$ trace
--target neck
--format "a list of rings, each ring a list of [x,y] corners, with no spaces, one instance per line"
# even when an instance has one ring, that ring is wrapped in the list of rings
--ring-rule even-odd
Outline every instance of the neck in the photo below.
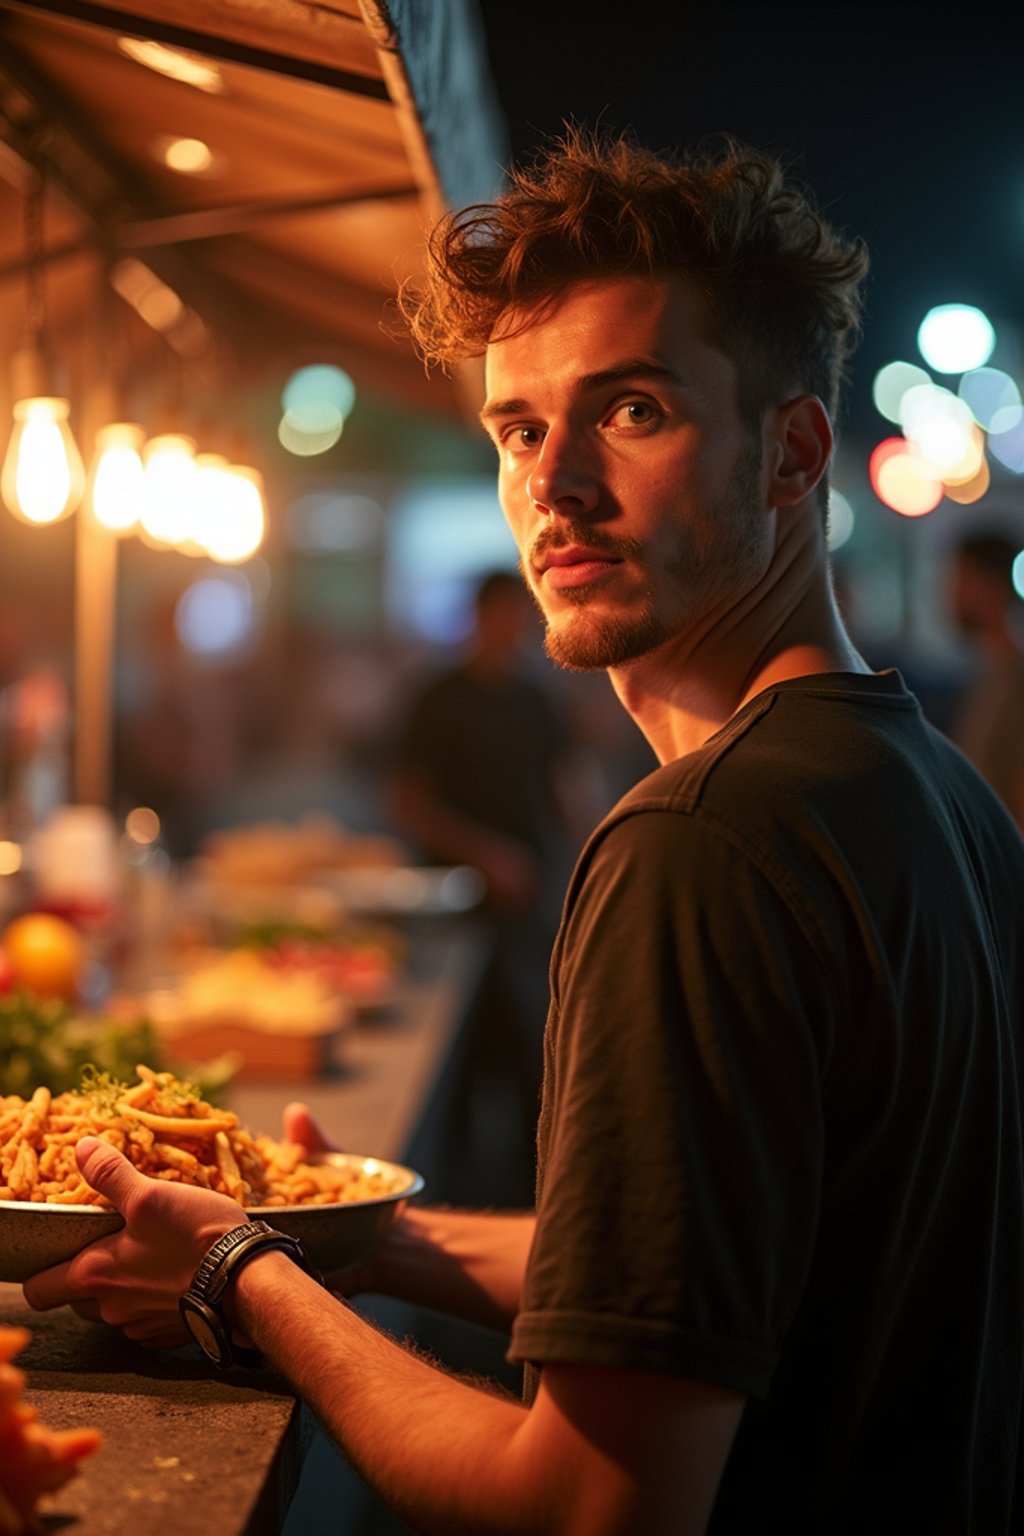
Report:
[[[787,519],[778,536],[767,571],[746,594],[708,615],[702,624],[609,674],[619,699],[648,740],[660,762],[667,763],[702,745],[759,692],[782,681],[825,672],[870,672],[845,631],[834,601],[824,544],[824,534],[813,511],[804,516]]]

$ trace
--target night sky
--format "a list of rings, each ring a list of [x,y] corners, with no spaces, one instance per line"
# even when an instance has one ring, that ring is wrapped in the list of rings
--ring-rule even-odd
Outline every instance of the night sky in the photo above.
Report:
[[[958,300],[978,305],[1024,334],[1024,9],[1004,5],[884,4],[837,5],[708,3],[704,0],[635,0],[629,5],[577,0],[480,0],[497,89],[507,116],[514,156],[523,157],[567,118],[632,130],[650,147],[684,147],[724,131],[782,157],[838,225],[867,239],[872,258],[864,341],[854,373],[847,415],[847,434],[874,442],[888,430],[870,402],[871,381],[878,366],[898,355],[920,363],[915,341],[918,322],[933,304]]]

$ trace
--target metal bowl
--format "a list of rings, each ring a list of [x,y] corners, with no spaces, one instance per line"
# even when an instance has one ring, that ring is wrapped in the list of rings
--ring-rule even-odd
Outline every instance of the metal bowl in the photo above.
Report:
[[[240,1219],[260,1219],[301,1241],[314,1265],[326,1274],[363,1262],[372,1253],[408,1201],[425,1187],[422,1176],[401,1165],[349,1153],[310,1154],[307,1161],[325,1163],[362,1172],[369,1163],[382,1173],[393,1187],[389,1192],[371,1199],[321,1205],[257,1207],[240,1212]],[[124,1224],[118,1212],[99,1207],[0,1201],[0,1281],[21,1283],[38,1272],[71,1258],[88,1244],[117,1230]]]
[[[424,1180],[419,1174],[404,1166],[369,1157],[345,1153],[324,1153],[306,1158],[309,1163],[324,1163],[361,1172],[370,1164],[386,1177],[393,1187],[390,1192],[369,1199],[317,1205],[255,1207],[247,1210],[248,1218],[264,1220],[277,1229],[299,1239],[313,1262],[325,1275],[362,1262],[374,1251],[409,1200],[424,1188]]]
[[[18,1201],[0,1201],[0,1281],[23,1282],[38,1272],[71,1258],[88,1244],[115,1231],[124,1224],[116,1211],[91,1206],[46,1204]]]

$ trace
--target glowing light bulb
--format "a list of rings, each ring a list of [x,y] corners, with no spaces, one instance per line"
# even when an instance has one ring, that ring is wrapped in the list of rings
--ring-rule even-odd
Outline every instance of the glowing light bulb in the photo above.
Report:
[[[201,175],[210,170],[214,162],[214,156],[208,145],[202,140],[194,138],[167,138],[159,141],[158,152],[168,168],[184,175]]]
[[[117,533],[126,533],[137,527],[143,498],[144,470],[141,453],[145,433],[139,424],[115,421],[100,429],[96,438],[96,453],[91,476],[91,503],[94,516],[103,526]]]
[[[73,512],[81,498],[85,480],[84,468],[68,424],[69,402],[59,397],[37,396],[18,400],[13,409],[15,425],[0,476],[0,490],[10,511],[25,522],[36,525],[50,525]]]
[[[216,503],[205,507],[203,524],[199,537],[205,549],[214,560],[227,564],[239,563],[246,560],[259,549],[265,535],[266,519],[262,480],[257,471],[246,466],[232,465],[219,471],[219,478],[216,484]]]
[[[140,521],[143,532],[151,542],[161,545],[187,545],[193,535],[195,476],[195,445],[192,439],[181,434],[164,434],[150,439],[142,453],[145,471]]]

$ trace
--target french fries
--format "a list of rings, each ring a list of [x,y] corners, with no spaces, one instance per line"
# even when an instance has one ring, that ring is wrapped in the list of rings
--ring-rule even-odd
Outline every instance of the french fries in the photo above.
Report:
[[[54,1097],[42,1087],[28,1100],[15,1096],[0,1099],[0,1201],[109,1206],[110,1202],[87,1185],[77,1168],[74,1146],[85,1136],[99,1136],[120,1150],[140,1172],[157,1179],[182,1182],[227,1194],[244,1208],[349,1202],[392,1193],[393,1186],[386,1171],[371,1165],[355,1170],[303,1163],[304,1148],[246,1131],[233,1113],[217,1109],[172,1075],[139,1065],[138,1082],[130,1087],[99,1079],[81,1089]]]
[[[11,1361],[28,1342],[28,1330],[0,1325],[0,1536],[32,1536],[43,1529],[34,1516],[35,1507],[40,1497],[61,1487],[75,1473],[78,1462],[98,1448],[101,1436],[93,1429],[54,1431],[40,1423],[35,1409],[21,1401],[25,1376]]]

